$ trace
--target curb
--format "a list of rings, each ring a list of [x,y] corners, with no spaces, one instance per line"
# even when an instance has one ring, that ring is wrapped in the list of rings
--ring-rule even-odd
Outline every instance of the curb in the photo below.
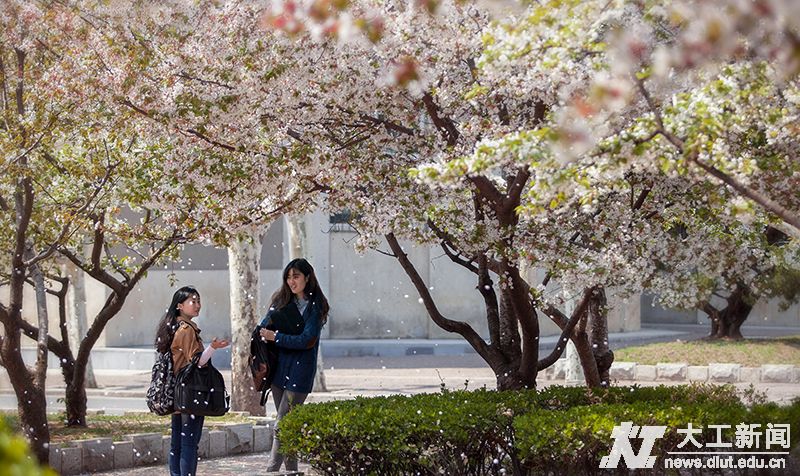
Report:
[[[170,436],[159,433],[143,433],[123,436],[123,441],[112,441],[112,438],[98,438],[72,441],[61,447],[50,446],[50,466],[61,475],[66,476],[154,465],[167,465],[170,449]],[[206,459],[252,453],[266,453],[271,450],[275,421],[264,418],[252,423],[235,423],[210,426],[203,431],[200,441],[198,455],[202,459]],[[302,475],[302,472],[287,472],[278,474],[287,475]]]
[[[639,364],[635,362],[613,362],[609,374],[610,379],[617,381],[633,381],[694,382],[733,383],[800,383],[800,367],[792,365],[776,364],[757,367],[745,367],[739,364],[727,363],[712,363],[706,366],[693,366],[686,363],[659,363],[655,365]],[[543,372],[542,378],[546,380],[566,380],[567,360],[562,358]]]

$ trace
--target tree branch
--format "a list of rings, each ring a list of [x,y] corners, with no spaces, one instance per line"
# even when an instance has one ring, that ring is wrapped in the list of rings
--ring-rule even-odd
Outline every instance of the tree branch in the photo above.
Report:
[[[562,330],[561,334],[555,348],[548,356],[540,360],[537,365],[538,370],[540,371],[554,364],[562,355],[566,347],[565,343],[580,320],[586,313],[590,300],[590,296],[595,288],[587,288],[584,292],[582,299],[578,306],[574,309],[572,314],[568,320],[564,314],[558,309],[551,305],[543,308],[543,312],[549,316]]]
[[[478,289],[483,297],[486,308],[488,329],[490,334],[490,342],[492,346],[498,346],[500,343],[500,324],[499,305],[496,293],[489,272],[487,264],[487,257],[484,255],[479,258]]]
[[[449,319],[443,316],[439,311],[430,293],[428,288],[402,248],[393,233],[388,233],[385,237],[396,258],[399,262],[417,290],[431,319],[443,330],[461,335],[485,360],[489,361],[492,350],[470,325],[466,323]]]
[[[477,189],[482,196],[494,205],[497,209],[501,209],[504,205],[504,200],[503,196],[496,187],[487,177],[480,175],[469,175],[468,179]]]
[[[191,128],[186,130],[186,132],[197,137],[206,142],[210,144],[224,149],[229,151],[236,152],[238,149],[235,147],[210,138],[204,134],[199,131]]]
[[[460,135],[453,121],[448,118],[440,116],[440,111],[439,107],[435,102],[433,97],[430,93],[426,93],[423,97],[423,103],[429,116],[446,141],[447,145],[452,146],[456,145]]]
[[[92,277],[107,286],[115,292],[122,292],[123,284],[110,274],[101,268],[97,268],[84,262],[84,260],[65,247],[61,246],[58,249],[59,253],[71,261],[79,268],[84,271]]]
[[[440,241],[440,245],[445,253],[454,263],[458,264],[476,274],[480,273],[479,269],[474,265],[475,260],[473,259],[468,260],[461,257],[461,254],[454,251],[457,248],[453,245],[451,237],[437,226],[430,220],[427,221],[428,226],[432,229]]]
[[[204,85],[209,85],[218,86],[228,90],[232,90],[235,89],[231,86],[214,80],[209,80],[197,77],[191,76],[187,72],[183,72],[176,74],[176,76],[185,79],[198,82]]]
[[[375,117],[365,114],[360,115],[365,120],[377,124],[384,126],[387,130],[392,131],[399,132],[404,134],[413,136],[416,135],[416,131],[410,128],[393,122],[388,120]]]
[[[514,212],[521,202],[521,194],[530,177],[531,173],[529,167],[525,166],[519,166],[517,169],[517,173],[507,192],[505,202],[502,208],[502,213],[506,214]]]
[[[70,234],[70,227],[75,217],[86,211],[89,207],[99,195],[105,185],[110,179],[112,173],[120,163],[107,166],[104,176],[99,184],[95,186],[93,192],[84,202],[80,207],[72,213],[72,218],[65,223],[57,238],[44,250],[30,260],[26,262],[26,266],[31,266],[42,260],[49,258],[57,248],[62,241]],[[98,228],[95,228],[97,234]]]
[[[724,183],[736,191],[741,195],[752,200],[766,210],[782,219],[787,223],[799,230],[800,230],[800,217],[797,213],[786,208],[759,192],[742,184],[729,175],[710,165],[705,164],[699,160],[697,154],[693,153],[690,157],[690,161],[711,175]]]
[[[712,165],[706,164],[700,161],[698,151],[692,150],[686,159],[700,168],[708,174],[716,178],[730,187],[741,195],[752,200],[766,210],[780,218],[800,231],[800,216],[794,211],[789,210],[758,191],[744,185],[728,174],[723,172]],[[636,78],[636,83],[656,121],[657,131],[678,149],[683,154],[687,153],[684,142],[679,138],[666,130],[660,113],[646,88],[642,79]]]
[[[104,253],[106,257],[109,261],[116,272],[122,276],[124,281],[129,281],[130,277],[124,269],[116,258],[112,253],[107,241],[103,241],[103,247]]]
[[[61,358],[72,358],[71,354],[68,347],[65,342],[60,341],[49,335],[47,337],[47,349]],[[26,336],[35,341],[38,341],[39,333],[39,328],[25,320],[20,320],[20,329]]]

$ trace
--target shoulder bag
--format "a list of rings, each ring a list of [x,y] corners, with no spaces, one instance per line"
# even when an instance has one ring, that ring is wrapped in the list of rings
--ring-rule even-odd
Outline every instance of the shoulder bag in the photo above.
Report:
[[[222,374],[212,364],[210,359],[204,367],[199,367],[198,364],[201,353],[197,353],[189,364],[183,367],[178,374],[176,379],[174,397],[175,410],[184,413],[206,416],[221,416],[227,413],[230,408],[230,398],[227,392]]]

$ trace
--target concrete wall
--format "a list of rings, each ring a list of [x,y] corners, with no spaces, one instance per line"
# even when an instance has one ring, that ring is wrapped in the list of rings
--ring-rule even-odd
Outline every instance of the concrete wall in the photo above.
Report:
[[[780,310],[780,299],[762,299],[756,303],[745,323],[749,327],[769,326],[792,327],[800,328],[800,304],[795,304],[784,310]],[[684,310],[664,308],[653,304],[655,296],[644,293],[641,297],[641,319],[643,323],[654,324],[666,323],[671,324],[710,324],[708,316],[704,312],[697,310]],[[711,303],[716,306],[723,306],[724,302],[716,297]]]
[[[356,237],[354,232],[338,231],[330,234],[331,274],[333,278],[329,286],[329,297],[332,308],[330,327],[331,338],[462,338],[442,330],[431,321],[414,286],[396,259],[373,251],[360,255],[353,250],[352,242]],[[484,308],[481,296],[475,289],[476,283],[474,275],[444,259],[431,259],[432,250],[427,247],[416,246],[410,243],[402,243],[410,259],[423,279],[428,285],[441,313],[448,318],[467,322],[483,335],[488,335],[484,317]],[[382,249],[388,250],[388,245],[383,244]]]
[[[230,336],[230,310],[227,250],[191,244],[181,254],[180,260],[149,271],[127,298],[121,310],[107,325],[96,346],[152,346],[157,321],[162,317],[175,291],[183,285],[195,285],[201,294],[203,308],[197,322],[204,331],[203,336],[208,340],[215,335]],[[264,302],[280,284],[284,252],[283,221],[278,219],[272,226],[264,238],[261,259],[261,288]],[[105,285],[86,275],[87,317],[89,326],[110,293]],[[24,291],[23,315],[26,320],[35,323],[37,319],[34,291],[28,286]],[[53,296],[47,295],[50,335],[59,335],[58,300]],[[0,288],[0,299],[8,303],[8,287]],[[22,346],[36,345],[33,341],[23,337]]]
[[[104,338],[98,345],[117,347],[152,345],[157,324],[165,312],[175,290],[186,285],[193,285],[201,293],[202,311],[196,320],[206,342],[215,337],[231,337],[228,260],[227,250],[196,245],[186,247],[179,261],[151,271],[128,297],[121,311],[109,322],[104,333]],[[270,295],[280,285],[283,259],[283,220],[277,220],[262,240],[260,283],[261,301],[259,306],[261,315],[266,313],[266,303]],[[93,294],[89,301],[95,300],[100,296]]]
[[[698,324],[698,319],[697,312],[665,308],[655,304],[656,295],[644,292],[641,296],[641,318],[643,323],[658,323],[681,324]]]
[[[165,312],[175,290],[184,285],[193,285],[201,294],[202,309],[199,317],[195,320],[202,331],[202,338],[208,343],[214,336],[229,338],[231,333],[230,323],[229,274],[227,270],[200,270],[196,271],[176,271],[171,278],[163,271],[152,272],[129,297],[120,312],[109,322],[104,333],[105,341],[97,344],[113,347],[151,345],[154,337],[157,324]],[[262,296],[269,296],[277,287],[281,279],[281,270],[262,270],[260,274]],[[266,306],[260,305],[260,315],[266,314]]]
[[[787,326],[800,328],[800,305],[795,304],[784,310],[780,309],[780,299],[771,299],[758,301],[752,310],[750,315],[746,323],[749,326]],[[706,314],[702,314],[703,318],[707,320]]]
[[[333,279],[328,287],[332,310],[329,335],[334,338],[448,338],[461,339],[461,336],[444,331],[431,320],[410,280],[396,259],[371,250],[360,256],[353,249],[352,243],[357,237],[353,231],[329,230],[329,257]],[[483,299],[476,288],[477,282],[474,274],[453,263],[438,248],[422,247],[409,243],[401,243],[422,278],[428,285],[439,310],[445,317],[469,323],[479,334],[488,339],[488,330]],[[637,298],[623,300],[614,298],[612,291],[609,295],[609,332],[620,332],[640,330],[640,304]],[[540,312],[540,329],[543,336],[560,334],[560,329]],[[310,219],[312,229],[330,229],[326,216],[315,214]],[[541,282],[542,272],[531,271],[529,283]],[[381,249],[388,250],[388,245],[382,244]]]

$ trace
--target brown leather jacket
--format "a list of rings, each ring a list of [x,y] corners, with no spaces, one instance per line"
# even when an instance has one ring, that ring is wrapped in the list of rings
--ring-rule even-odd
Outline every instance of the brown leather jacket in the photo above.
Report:
[[[195,323],[188,319],[178,317],[179,326],[175,333],[171,346],[171,350],[173,361],[173,372],[177,375],[182,368],[189,363],[195,354],[204,350],[202,340],[199,335],[200,330]]]

